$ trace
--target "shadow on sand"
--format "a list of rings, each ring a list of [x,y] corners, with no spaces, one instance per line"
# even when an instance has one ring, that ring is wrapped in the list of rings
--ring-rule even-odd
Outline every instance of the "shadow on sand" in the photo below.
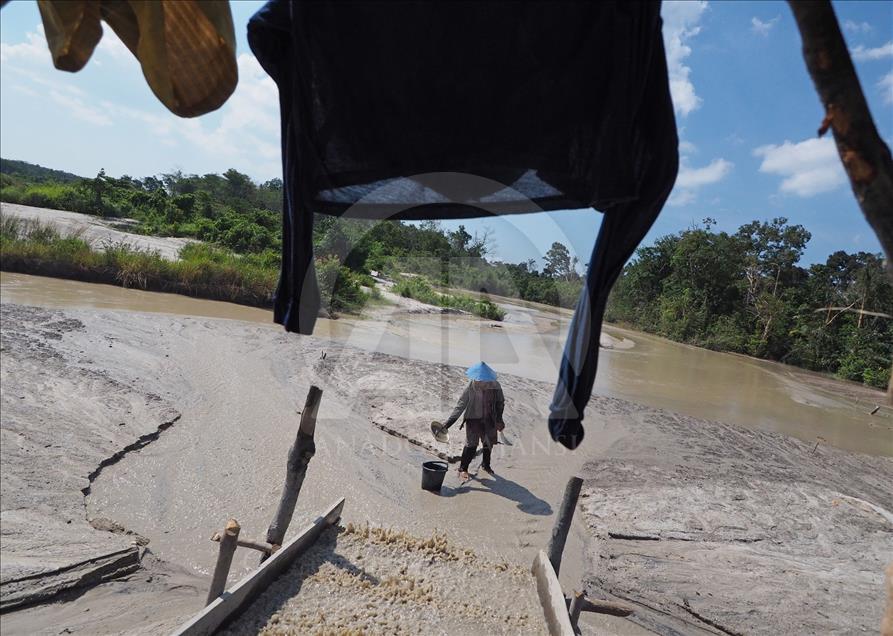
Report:
[[[517,503],[517,508],[524,513],[537,516],[547,516],[552,514],[552,509],[549,503],[539,498],[522,485],[498,475],[490,475],[480,471],[472,475],[471,480],[458,487],[450,487],[444,486],[441,490],[441,496],[450,497],[463,493],[474,491],[493,493]]]

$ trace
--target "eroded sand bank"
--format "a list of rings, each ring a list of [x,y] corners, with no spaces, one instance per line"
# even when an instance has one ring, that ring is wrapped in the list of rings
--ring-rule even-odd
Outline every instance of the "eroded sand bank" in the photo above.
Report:
[[[0,206],[0,214],[38,221],[52,225],[65,235],[77,235],[87,241],[95,249],[101,249],[106,246],[125,245],[133,249],[158,253],[162,257],[169,260],[179,259],[179,251],[186,245],[197,242],[193,239],[174,237],[163,237],[138,234],[132,231],[137,225],[136,220],[123,218],[117,219],[106,219],[96,216],[67,211],[50,209],[3,202]]]
[[[532,632],[542,628],[526,571],[536,550],[545,546],[566,479],[586,466],[587,486],[561,575],[566,587],[579,587],[582,577],[595,595],[618,595],[638,604],[637,622],[661,633],[715,631],[776,633],[778,624],[818,625],[824,631],[841,633],[880,623],[883,551],[890,543],[893,526],[875,509],[893,510],[885,484],[893,483],[893,460],[819,448],[785,437],[689,418],[611,398],[593,397],[587,416],[587,440],[577,453],[564,452],[550,441],[543,425],[553,385],[503,374],[511,446],[500,446],[495,454],[496,477],[481,476],[462,487],[451,472],[440,497],[419,490],[420,465],[432,452],[407,440],[429,444],[428,423],[447,414],[465,381],[461,369],[356,349],[317,338],[288,335],[272,327],[223,320],[88,310],[52,311],[3,304],[3,582],[24,580],[4,564],[33,560],[36,575],[50,567],[28,538],[38,536],[68,561],[146,540],[140,570],[69,600],[6,613],[0,619],[4,633],[30,633],[43,627],[90,633],[165,631],[200,607],[217,546],[207,540],[231,515],[239,520],[246,538],[260,538],[272,516],[281,486],[286,455],[309,384],[323,388],[315,455],[294,517],[297,528],[341,495],[347,497],[342,524],[384,526],[417,539],[441,533],[449,544],[489,565],[507,563],[517,575],[485,577],[516,614],[527,613]],[[316,571],[294,572],[244,615],[244,626],[275,628],[273,613],[286,625],[303,625],[310,615],[302,601],[332,595],[330,573],[339,579],[339,561],[320,559]],[[373,576],[381,582],[412,562],[341,537],[328,550],[355,564],[358,555],[377,550]],[[338,615],[338,629],[367,627],[374,632],[401,631],[413,621],[376,627],[369,616],[384,609],[375,602],[354,618]],[[467,633],[447,604],[447,612],[427,611],[424,627],[430,632]],[[129,447],[130,451],[95,475],[85,509],[82,491],[100,463]],[[255,552],[238,552],[233,578],[257,564]],[[444,585],[464,567],[462,560],[437,566]],[[598,624],[603,633],[633,630],[624,620]],[[586,554],[580,544],[584,534],[595,538]],[[818,611],[825,615],[818,624],[804,620]],[[373,423],[383,424],[405,438],[387,434]]]

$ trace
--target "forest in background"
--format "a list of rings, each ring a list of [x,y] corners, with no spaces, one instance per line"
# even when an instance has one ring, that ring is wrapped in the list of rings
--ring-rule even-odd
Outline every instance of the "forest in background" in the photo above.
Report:
[[[775,360],[883,388],[889,379],[893,342],[893,290],[880,254],[835,252],[823,264],[798,265],[810,235],[807,229],[778,218],[744,224],[733,234],[714,230],[714,219],[640,247],[623,272],[609,300],[606,319],[693,345]],[[231,274],[266,285],[244,297],[270,294],[281,248],[282,183],[278,178],[258,184],[236,170],[200,176],[177,172],[138,179],[129,176],[88,178],[4,158],[0,162],[0,200],[109,217],[128,217],[137,222],[127,230],[156,235],[192,237],[210,244],[186,253],[191,290],[213,275],[219,277],[222,262]],[[369,275],[374,270],[397,280],[396,292],[431,303],[462,308],[491,319],[501,320],[501,312],[485,295],[494,294],[563,307],[574,307],[582,285],[578,264],[565,245],[555,242],[540,263],[533,259],[512,265],[492,258],[492,236],[470,235],[463,226],[449,232],[435,222],[417,223],[346,220],[317,215],[313,234],[320,286],[333,292],[326,302],[329,311],[357,311],[374,296]],[[3,260],[26,251],[32,260],[53,258],[48,250],[17,230],[14,249],[11,228],[3,236]],[[156,263],[151,267],[171,273],[175,268]],[[473,297],[454,293],[455,288],[474,292]],[[250,276],[238,270],[251,267]],[[81,259],[97,259],[82,252]]]

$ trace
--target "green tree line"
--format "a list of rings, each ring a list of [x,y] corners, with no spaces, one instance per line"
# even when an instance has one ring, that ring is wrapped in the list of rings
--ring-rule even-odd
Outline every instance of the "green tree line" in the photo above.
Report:
[[[888,384],[893,351],[893,289],[880,254],[835,252],[823,263],[801,268],[798,263],[811,234],[802,226],[790,224],[784,217],[765,222],[756,221],[743,225],[733,234],[712,230],[713,219],[706,219],[702,226],[659,238],[652,245],[640,248],[613,289],[605,319],[621,322],[652,333],[715,350],[736,352],[786,363],[883,388]]]

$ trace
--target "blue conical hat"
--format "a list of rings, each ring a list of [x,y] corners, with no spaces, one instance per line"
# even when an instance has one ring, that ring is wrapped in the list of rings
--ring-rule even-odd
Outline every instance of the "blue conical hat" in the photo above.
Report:
[[[484,362],[479,362],[479,363],[469,368],[466,372],[466,376],[473,380],[480,381],[491,381],[496,380],[497,376],[496,372]]]

